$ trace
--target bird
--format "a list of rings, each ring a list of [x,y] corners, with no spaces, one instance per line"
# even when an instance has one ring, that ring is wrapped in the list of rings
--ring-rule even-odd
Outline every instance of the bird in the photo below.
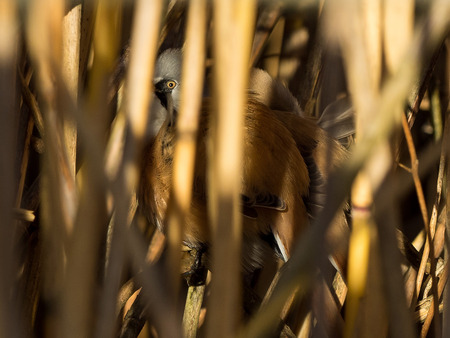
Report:
[[[245,274],[251,274],[262,267],[268,259],[278,257],[285,261],[289,259],[297,240],[309,225],[312,217],[323,208],[325,192],[324,188],[330,171],[341,163],[346,156],[346,150],[332,138],[312,119],[302,116],[301,109],[291,93],[262,70],[252,69],[250,76],[250,81],[244,113],[244,138],[241,202],[243,224],[242,267]],[[166,110],[166,117],[155,137],[144,150],[140,185],[138,197],[141,210],[150,221],[156,223],[161,232],[165,232],[165,221],[172,179],[174,147],[176,143],[177,116],[180,105],[182,53],[181,49],[168,49],[159,56],[155,65],[154,88],[156,97]],[[185,220],[184,244],[207,255],[211,244],[211,230],[208,224],[207,203],[207,151],[210,140],[209,129],[209,118],[214,105],[213,98],[204,96],[200,114],[191,209]]]

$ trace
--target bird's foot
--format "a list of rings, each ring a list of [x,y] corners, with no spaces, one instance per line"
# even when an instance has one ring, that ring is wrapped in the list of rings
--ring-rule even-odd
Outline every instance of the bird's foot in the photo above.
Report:
[[[190,259],[191,263],[187,271],[181,274],[186,280],[189,286],[195,286],[204,285],[206,281],[207,271],[206,267],[202,261],[202,257],[205,251],[205,248],[192,248],[189,253],[191,257]]]

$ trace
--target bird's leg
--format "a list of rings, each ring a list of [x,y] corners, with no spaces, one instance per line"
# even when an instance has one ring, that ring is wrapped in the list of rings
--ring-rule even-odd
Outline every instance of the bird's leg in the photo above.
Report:
[[[206,250],[206,248],[202,246],[203,247],[198,247],[192,248],[191,252],[194,251],[194,257],[193,262],[190,267],[188,271],[184,272],[182,275],[186,280],[189,286],[196,286],[205,284],[207,272],[207,269],[205,265],[202,261],[202,257]]]

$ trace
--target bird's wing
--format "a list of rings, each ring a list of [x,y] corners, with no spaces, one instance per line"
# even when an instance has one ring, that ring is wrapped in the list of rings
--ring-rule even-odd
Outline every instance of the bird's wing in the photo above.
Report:
[[[322,113],[318,121],[318,125],[326,131],[327,131],[329,135],[339,141],[343,145],[348,148],[351,143],[355,133],[355,112],[348,97],[343,97],[329,104]]]
[[[241,198],[243,206],[250,207],[256,207],[272,209],[280,211],[286,211],[286,205],[285,201],[278,196],[270,193],[259,193],[251,197],[247,196],[248,195],[241,194]]]
[[[307,197],[309,189],[309,174],[304,160],[297,146],[292,134],[286,126],[276,115],[272,109],[250,94],[245,119],[244,153],[242,189],[244,210],[244,215],[257,216],[257,224],[260,232],[267,234],[272,233],[279,251],[285,260],[288,257],[298,236],[303,232],[309,222],[307,212],[304,201]]]

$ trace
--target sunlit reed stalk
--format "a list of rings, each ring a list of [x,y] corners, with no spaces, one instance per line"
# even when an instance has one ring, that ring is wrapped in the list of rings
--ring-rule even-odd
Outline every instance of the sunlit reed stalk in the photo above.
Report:
[[[68,248],[67,259],[67,269],[65,283],[65,291],[63,297],[63,316],[61,328],[61,334],[67,337],[75,337],[92,335],[98,315],[98,299],[99,295],[93,286],[97,283],[98,273],[103,264],[103,259],[100,254],[104,241],[108,219],[106,209],[106,181],[104,177],[103,161],[99,161],[99,156],[103,157],[106,146],[105,133],[108,129],[108,109],[106,105],[108,78],[112,72],[118,48],[117,32],[120,31],[120,22],[121,4],[117,1],[111,2],[99,1],[96,10],[95,24],[93,34],[93,61],[87,86],[86,94],[82,103],[83,110],[80,114],[87,125],[91,126],[89,139],[96,144],[93,148],[86,142],[83,164],[77,174],[77,179],[79,190],[79,205],[71,244]]]
[[[186,33],[186,40],[183,52],[182,71],[181,104],[179,114],[177,118],[176,141],[173,162],[173,176],[167,213],[167,219],[170,267],[173,271],[173,280],[175,284],[180,280],[176,277],[180,272],[181,244],[182,242],[185,218],[189,212],[191,203],[196,152],[198,125],[203,94],[203,81],[205,74],[205,58],[206,50],[205,46],[206,36],[206,2],[194,0],[189,3]],[[176,294],[180,285],[175,285]]]
[[[67,180],[68,166],[64,145],[63,136],[60,128],[62,117],[58,109],[58,84],[54,80],[55,72],[60,71],[62,51],[62,31],[63,3],[59,1],[42,1],[36,0],[28,5],[27,32],[27,42],[31,57],[36,69],[36,80],[41,98],[40,103],[43,114],[43,130],[47,130],[43,136],[45,151],[43,158],[41,186],[41,203],[42,219],[41,226],[44,250],[43,255],[43,274],[35,276],[42,279],[41,297],[42,301],[53,301],[57,307],[62,306],[62,297],[64,290],[63,282],[65,277],[64,264],[65,245],[67,241],[67,237],[73,229],[73,192],[75,187],[73,177]],[[46,313],[42,320],[45,334],[50,337],[57,336],[60,329],[59,324],[63,317],[60,313]],[[52,11],[47,10],[52,7]],[[72,214],[68,214],[71,209]]]
[[[82,5],[80,4],[70,10],[65,16],[63,22],[63,32],[62,36],[63,42],[63,49],[62,70],[65,82],[72,97],[74,102],[78,101],[79,83],[79,63],[81,32],[81,23]],[[75,121],[75,117],[66,115],[64,121],[64,137],[66,150],[71,174],[75,181],[76,165],[77,137],[77,130]]]
[[[107,171],[112,181],[111,190],[113,194],[115,211],[112,220],[108,227],[108,247],[106,259],[104,288],[101,296],[99,321],[96,330],[96,336],[110,336],[114,334],[115,318],[115,298],[119,289],[121,278],[126,260],[127,243],[124,239],[128,227],[130,223],[130,211],[134,215],[135,208],[130,209],[138,179],[139,155],[142,149],[149,115],[149,107],[151,96],[151,81],[159,31],[159,25],[162,12],[162,5],[161,1],[147,2],[140,1],[136,5],[136,15],[132,32],[132,39],[130,49],[130,65],[125,84],[125,102],[119,101],[119,108],[108,145],[107,154]],[[126,139],[126,118],[129,124],[131,133]]]
[[[125,184],[125,194],[130,194],[136,187],[139,172],[140,158],[144,144],[148,123],[151,119],[149,108],[151,104],[153,86],[152,82],[157,49],[159,47],[160,27],[163,15],[163,1],[143,1],[136,2],[130,49],[130,63],[128,73],[125,82],[125,110],[132,134],[125,147],[122,173]],[[150,267],[142,274],[141,270],[145,264],[145,253],[144,242],[131,230],[125,234],[125,243],[127,257],[131,257],[134,272],[142,275],[139,279],[142,289],[138,297],[143,299],[148,305],[146,312],[155,320],[154,326],[160,330],[162,336],[179,336],[181,331],[181,325],[177,322],[178,314],[176,310],[173,294],[167,294],[166,281],[158,268]],[[121,236],[123,229],[116,235]],[[118,199],[121,195],[116,195]]]
[[[380,321],[376,327],[371,327],[371,322],[362,322],[361,312],[371,316],[370,311],[377,311],[381,306],[373,306],[376,300],[385,301],[383,295],[377,294],[373,284],[379,283],[379,267],[375,258],[378,253],[376,242],[376,230],[372,215],[373,193],[377,188],[374,174],[384,170],[383,176],[389,166],[388,161],[389,156],[383,156],[382,147],[386,147],[385,143],[376,150],[372,158],[358,175],[355,180],[351,191],[352,209],[352,231],[349,244],[348,271],[348,288],[345,329],[344,336],[350,337],[357,332],[363,335],[375,329],[381,336],[387,328],[385,324],[386,319],[379,315]],[[381,70],[381,37],[382,29],[380,19],[381,1],[364,1],[360,3],[349,2],[341,7],[339,19],[342,23],[350,19],[353,23],[346,30],[342,30],[342,42],[344,60],[349,73],[353,69],[363,70],[366,77],[356,73],[349,77],[349,90],[352,95],[356,114],[355,121],[357,142],[364,140],[365,132],[371,118],[371,111],[367,107],[377,99],[380,84]],[[376,161],[382,164],[382,169],[377,168],[376,172],[371,168]],[[361,304],[361,300],[365,294],[366,307]]]
[[[152,82],[160,31],[161,20],[163,13],[163,2],[159,0],[155,1],[137,1],[135,9],[135,17],[133,22],[130,49],[130,60],[129,67],[125,81],[125,95],[123,107],[131,133],[128,142],[120,155],[123,159],[121,175],[123,175],[125,193],[129,202],[137,187],[141,153],[146,141],[145,136],[151,116],[151,112],[149,108],[151,105],[153,85]],[[120,141],[124,142],[125,134],[120,130],[121,137]],[[121,108],[118,114],[119,119],[123,116]],[[115,165],[116,169],[120,164],[120,162]],[[125,127],[122,123],[119,128]]]
[[[167,219],[169,251],[169,262],[173,273],[174,289],[177,296],[179,291],[179,285],[176,285],[179,280],[177,277],[180,272],[180,251],[183,235],[185,218],[190,211],[196,153],[198,125],[203,94],[203,81],[205,74],[206,38],[207,2],[203,0],[193,0],[189,4],[186,33],[186,40],[183,52],[182,74],[181,105],[177,120],[177,127],[176,134],[177,142],[175,146],[173,162],[173,176],[167,213]],[[202,303],[204,286],[197,289],[192,286],[188,295],[183,321],[184,334],[189,337],[196,336],[199,314]],[[195,299],[190,298],[189,294],[196,294]]]
[[[218,0],[213,2],[214,38],[214,86],[215,110],[210,123],[212,135],[212,143],[209,148],[209,171],[208,178],[209,208],[213,238],[213,264],[214,270],[207,328],[209,336],[227,337],[235,334],[240,313],[236,311],[241,302],[240,279],[241,223],[240,200],[242,162],[243,116],[246,101],[245,90],[248,79],[249,60],[255,13],[255,1],[222,1]]]

